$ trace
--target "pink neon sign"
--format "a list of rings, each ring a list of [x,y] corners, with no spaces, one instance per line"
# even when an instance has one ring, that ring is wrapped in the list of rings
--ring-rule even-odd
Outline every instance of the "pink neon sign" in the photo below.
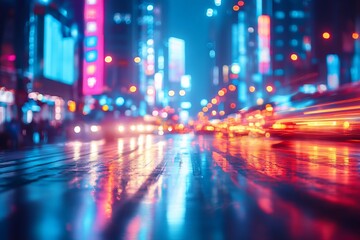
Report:
[[[263,74],[266,74],[270,72],[270,17],[267,15],[260,15],[258,19],[258,28],[259,48],[259,72]]]
[[[82,91],[84,95],[95,95],[103,93],[104,77],[104,32],[104,0],[85,0],[84,17],[85,28],[84,35],[85,35],[84,44],[83,77]]]

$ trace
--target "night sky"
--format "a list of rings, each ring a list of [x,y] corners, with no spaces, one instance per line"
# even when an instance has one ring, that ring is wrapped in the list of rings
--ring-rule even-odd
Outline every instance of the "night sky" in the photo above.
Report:
[[[186,52],[186,74],[192,75],[192,84],[191,99],[193,103],[193,110],[200,111],[200,101],[204,98],[209,98],[209,91],[211,80],[211,73],[209,53],[209,49],[207,45],[209,41],[209,20],[206,16],[207,5],[202,2],[191,0],[184,0],[180,1],[169,1],[169,10],[168,14],[169,20],[168,25],[169,37],[177,37],[185,40]]]

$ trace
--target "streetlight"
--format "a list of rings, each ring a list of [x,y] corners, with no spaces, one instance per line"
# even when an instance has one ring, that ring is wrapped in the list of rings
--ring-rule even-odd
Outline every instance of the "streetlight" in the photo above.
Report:
[[[270,85],[269,84],[266,88],[267,92],[271,93],[272,91],[273,93],[273,87]]]
[[[297,61],[298,59],[298,55],[294,53],[290,55],[291,60],[293,61]]]
[[[106,56],[105,59],[106,64],[107,63],[111,63],[113,59],[112,58],[111,56]]]
[[[330,33],[328,32],[324,32],[322,35],[323,38],[326,39],[330,39],[331,37]]]

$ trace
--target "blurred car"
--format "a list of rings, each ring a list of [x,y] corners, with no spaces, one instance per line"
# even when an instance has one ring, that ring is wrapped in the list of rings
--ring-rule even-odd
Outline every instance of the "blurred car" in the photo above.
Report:
[[[360,139],[360,82],[343,86],[335,90],[313,94],[297,94],[288,105],[291,105],[285,108],[280,106],[274,115],[272,121],[270,121],[271,125],[268,130],[272,136],[287,138],[302,138],[334,140],[347,139]]]
[[[158,130],[159,129],[158,133],[159,135],[170,134],[184,134],[189,133],[192,131],[190,127],[185,125],[181,123],[176,123],[174,124],[164,124],[160,126],[159,126]]]
[[[101,127],[103,135],[106,139],[113,139],[126,136],[130,136],[142,134],[157,134],[159,126],[155,123],[146,121],[141,117],[120,117],[116,119],[107,119],[103,121]]]
[[[66,135],[68,139],[88,140],[92,140],[101,139],[103,135],[102,134],[102,128],[99,123],[95,122],[80,121],[76,121],[76,122],[71,123],[70,122],[66,128]]]
[[[196,134],[213,134],[218,131],[217,130],[215,126],[211,124],[200,124],[202,125],[197,125],[194,130]]]

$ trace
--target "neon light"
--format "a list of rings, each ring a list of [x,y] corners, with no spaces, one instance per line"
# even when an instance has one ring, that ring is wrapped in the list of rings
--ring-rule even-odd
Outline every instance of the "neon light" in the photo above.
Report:
[[[260,15],[258,19],[258,29],[259,49],[259,72],[263,74],[268,74],[270,71],[270,17],[267,15]]]
[[[181,81],[181,77],[185,74],[185,41],[181,39],[171,37],[170,39],[169,37],[169,81],[172,82],[179,82]]]
[[[94,65],[89,65],[87,68],[87,69],[86,73],[90,75],[91,75],[95,74],[96,70],[96,66]]]
[[[98,40],[97,42],[97,37],[93,36],[91,37],[87,37],[85,40],[85,45],[87,48],[96,47]]]
[[[83,67],[83,84],[82,89],[84,95],[95,95],[103,93],[104,57],[104,0],[86,0],[84,9],[85,31],[84,52]]]
[[[86,31],[89,33],[93,33],[97,31],[97,23],[95,22],[88,22],[86,25]]]
[[[97,51],[95,50],[91,50],[93,51],[88,51],[85,56],[87,62],[95,62],[97,59]]]

